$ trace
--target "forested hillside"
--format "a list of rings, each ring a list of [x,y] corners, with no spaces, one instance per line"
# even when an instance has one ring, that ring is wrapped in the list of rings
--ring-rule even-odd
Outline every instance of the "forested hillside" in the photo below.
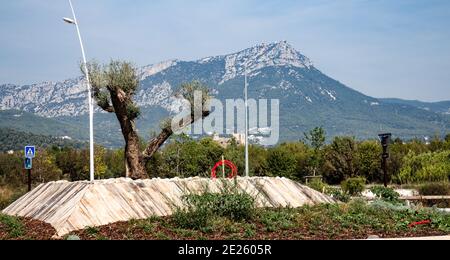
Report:
[[[67,147],[82,148],[84,145],[84,143],[77,141],[57,137],[42,135],[38,135],[19,131],[7,128],[0,128],[0,152],[4,152],[12,150],[17,151],[21,150],[27,145],[32,145],[36,146],[40,148],[45,148],[53,146],[62,147]]]

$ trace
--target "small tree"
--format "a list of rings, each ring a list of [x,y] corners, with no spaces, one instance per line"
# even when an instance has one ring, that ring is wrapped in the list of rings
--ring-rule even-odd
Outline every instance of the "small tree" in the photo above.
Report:
[[[267,160],[268,170],[272,176],[277,176],[289,178],[293,178],[295,173],[296,167],[296,160],[295,155],[288,151],[284,145],[282,145],[269,150]]]
[[[348,178],[355,177],[358,175],[358,170],[356,158],[357,150],[357,143],[355,139],[351,137],[335,137],[332,143],[327,147],[325,155],[324,176],[328,183],[333,184],[337,184]]]
[[[326,134],[325,130],[321,127],[316,127],[308,133],[304,133],[304,135],[306,142],[310,143],[314,150],[318,150],[322,148],[324,146],[326,139]]]
[[[125,162],[126,176],[135,179],[142,179],[148,177],[145,168],[145,164],[174,132],[174,131],[169,123],[164,124],[161,133],[151,140],[143,153],[140,150],[140,142],[135,122],[140,114],[140,110],[133,100],[139,86],[139,79],[137,70],[130,62],[112,61],[106,65],[100,65],[94,62],[88,64],[88,68],[94,97],[99,107],[109,113],[115,113],[120,124],[122,133],[125,141]],[[201,91],[203,95],[202,106],[202,113],[199,117],[192,113],[189,119],[180,122],[180,128],[190,125],[199,119],[209,115],[209,110],[206,109],[206,102],[209,98],[207,87],[198,82],[193,82],[182,85],[179,95],[189,101],[192,108],[194,104],[194,91]]]
[[[312,174],[315,176],[317,172],[318,169],[322,163],[322,157],[321,150],[325,144],[326,138],[326,134],[325,130],[321,127],[316,127],[308,133],[304,133],[304,138],[305,142],[310,144],[313,149],[313,152],[311,156],[310,162]]]

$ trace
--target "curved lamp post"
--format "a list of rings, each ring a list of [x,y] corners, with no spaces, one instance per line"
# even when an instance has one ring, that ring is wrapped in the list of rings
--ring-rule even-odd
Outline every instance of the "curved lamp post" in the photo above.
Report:
[[[82,54],[84,71],[85,72],[88,91],[89,113],[89,120],[90,142],[90,181],[94,181],[94,146],[93,123],[93,106],[91,88],[86,58],[83,44],[78,24],[73,6],[71,0],[68,1],[70,5],[73,17],[73,19],[69,18],[63,18],[64,21],[69,24],[75,25],[76,27]]]

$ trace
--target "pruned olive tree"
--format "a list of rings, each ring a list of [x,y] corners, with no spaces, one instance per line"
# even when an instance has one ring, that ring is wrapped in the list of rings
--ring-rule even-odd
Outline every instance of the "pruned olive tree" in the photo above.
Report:
[[[102,65],[96,62],[92,62],[88,64],[88,69],[92,87],[93,96],[99,107],[106,112],[115,114],[120,124],[122,133],[125,141],[125,160],[126,176],[135,179],[143,179],[148,177],[145,168],[145,164],[168,139],[176,131],[171,123],[170,117],[164,121],[161,132],[149,142],[145,150],[141,152],[139,138],[136,126],[136,120],[140,114],[140,110],[133,100],[139,86],[139,81],[138,70],[130,62],[116,61],[112,61],[108,64]],[[209,99],[209,92],[207,87],[200,82],[194,81],[194,82],[182,84],[181,88],[177,94],[181,98],[190,103],[191,107],[191,115],[177,122],[177,127],[182,128],[190,125],[200,119],[208,116],[211,113],[207,107],[207,103]],[[195,109],[194,98],[194,92],[200,91],[202,98],[200,105],[201,113],[193,113]]]

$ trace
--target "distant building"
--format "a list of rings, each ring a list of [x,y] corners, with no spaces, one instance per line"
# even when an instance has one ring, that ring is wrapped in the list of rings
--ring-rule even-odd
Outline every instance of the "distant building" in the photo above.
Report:
[[[426,145],[430,145],[431,144],[430,139],[431,138],[427,136],[423,138],[425,139],[424,140]]]
[[[217,134],[214,134],[213,137],[213,141],[214,141],[224,148],[227,148],[230,144],[231,140],[234,138],[236,142],[237,145],[245,145],[245,134],[232,134],[231,137],[221,137]]]

